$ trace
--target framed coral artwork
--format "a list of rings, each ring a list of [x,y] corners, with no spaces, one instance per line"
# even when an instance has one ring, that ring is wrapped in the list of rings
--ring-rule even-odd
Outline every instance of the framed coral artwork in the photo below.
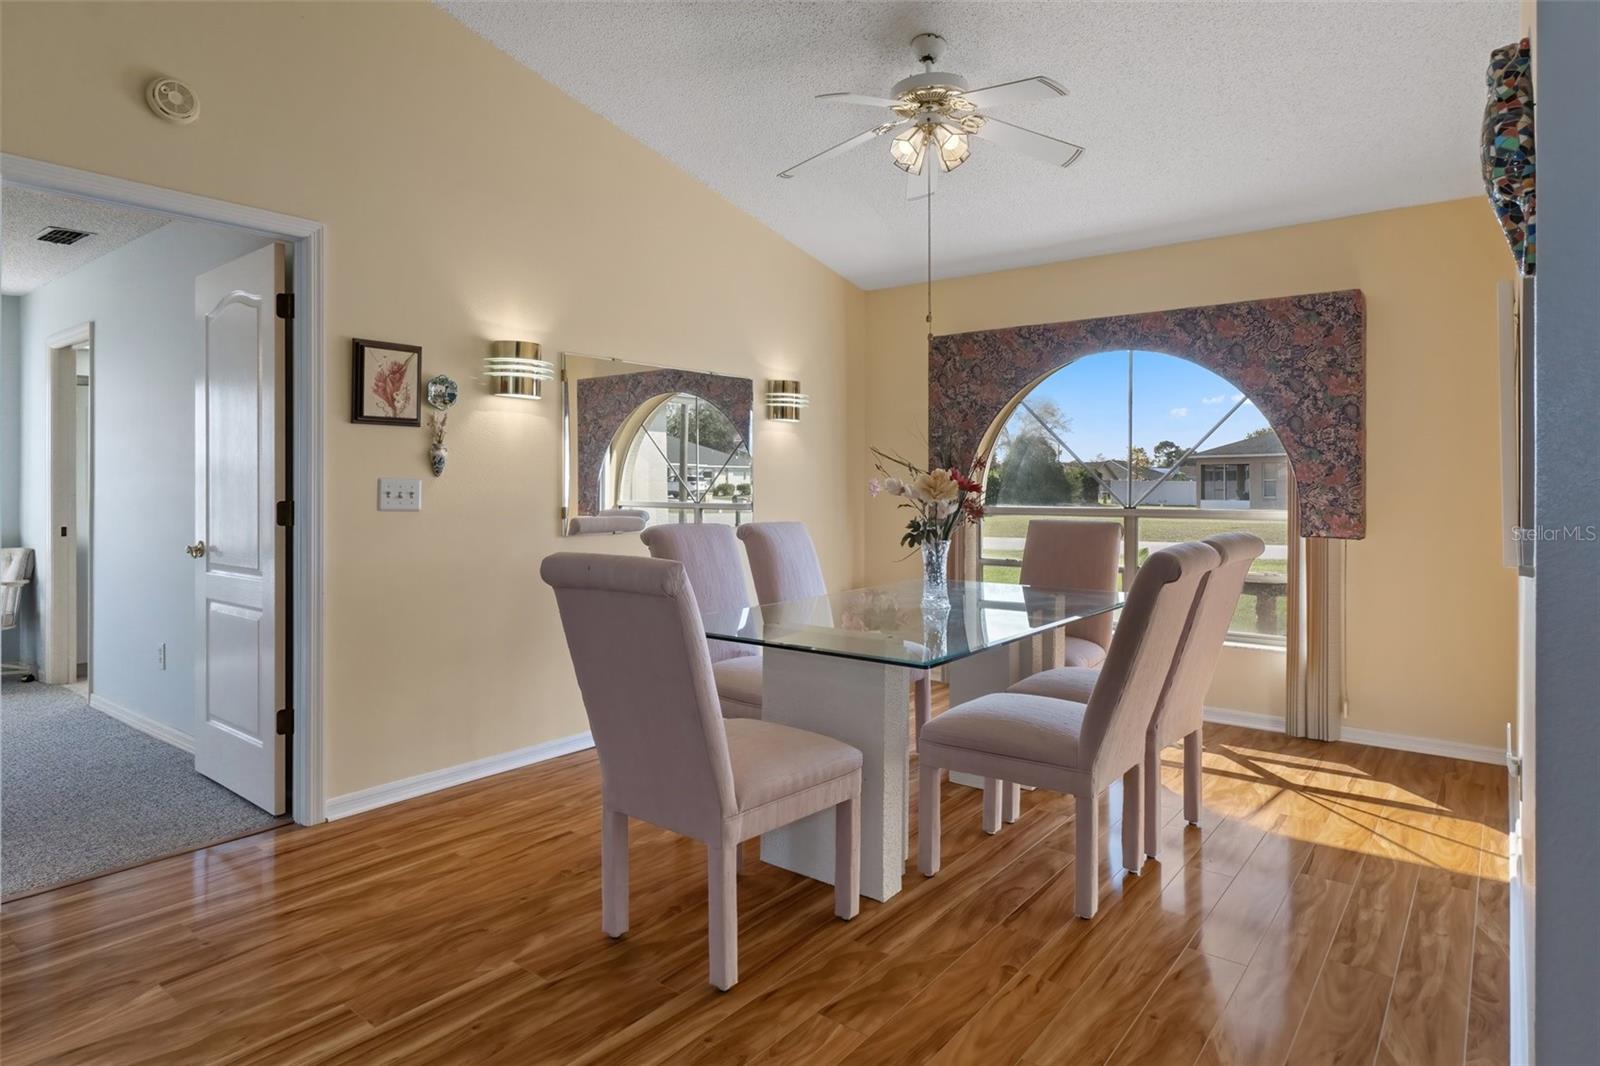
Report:
[[[355,338],[353,342],[352,361],[352,421],[359,423],[420,427],[420,391],[422,350],[419,346]]]

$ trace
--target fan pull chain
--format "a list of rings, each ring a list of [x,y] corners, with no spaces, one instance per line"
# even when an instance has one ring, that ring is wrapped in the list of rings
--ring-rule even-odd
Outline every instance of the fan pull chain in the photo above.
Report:
[[[927,338],[930,354],[933,335],[932,256],[932,188],[933,180],[932,167],[937,164],[931,159],[927,159],[925,164],[928,168],[927,179],[928,186],[927,203],[927,311],[925,320],[927,327]]]

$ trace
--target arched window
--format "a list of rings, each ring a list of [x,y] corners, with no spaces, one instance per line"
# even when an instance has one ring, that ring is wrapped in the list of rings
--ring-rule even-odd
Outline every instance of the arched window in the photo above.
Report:
[[[619,430],[619,446],[611,453],[623,457],[616,475],[615,506],[651,511],[651,522],[717,522],[734,525],[749,520],[752,512],[752,459],[743,437],[724,413],[707,400],[682,391],[649,402]],[[612,471],[602,470],[602,478],[611,477]]]
[[[1149,553],[1167,544],[1239,529],[1257,534],[1268,546],[1253,566],[1232,627],[1231,640],[1283,645],[1288,626],[1293,503],[1288,457],[1271,426],[1243,393],[1222,377],[1188,360],[1151,351],[1112,351],[1083,356],[1034,383],[1011,404],[989,432],[986,516],[979,529],[979,555],[986,581],[1016,582],[1027,523],[1033,516],[1120,520],[1124,528],[1124,585]]]

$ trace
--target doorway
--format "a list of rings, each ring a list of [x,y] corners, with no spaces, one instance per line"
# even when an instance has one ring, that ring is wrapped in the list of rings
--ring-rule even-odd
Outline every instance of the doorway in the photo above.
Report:
[[[31,497],[48,501],[48,538],[31,522],[43,574],[25,611],[35,631],[29,650],[54,683],[103,725],[127,724],[136,740],[184,758],[186,775],[221,780],[271,822],[287,807],[302,823],[321,820],[316,635],[320,627],[320,508],[316,506],[321,434],[287,422],[290,405],[299,397],[320,413],[320,372],[290,376],[292,361],[320,363],[320,337],[297,321],[281,297],[291,276],[307,288],[300,305],[315,313],[319,305],[320,226],[286,218],[276,227],[238,224],[241,213],[255,223],[280,221],[275,216],[7,157],[3,195],[55,192],[42,184],[94,192],[81,200],[101,209],[145,209],[103,200],[109,190],[146,202],[163,235],[201,228],[219,236],[217,247],[244,253],[166,272],[187,278],[182,307],[203,348],[182,386],[163,388],[184,410],[149,410],[146,421],[182,426],[192,454],[176,463],[128,443],[128,385],[155,393],[158,383],[115,363],[119,349],[109,317],[87,314],[77,336],[49,336],[50,414],[43,427],[55,456]],[[194,716],[164,732],[148,709],[113,699],[119,653],[147,677],[183,682]],[[176,558],[184,575],[152,587],[193,586],[183,605],[195,634],[166,640],[171,604],[117,590],[131,558],[154,570]],[[180,483],[192,512],[177,535],[130,527],[127,505],[154,514],[177,509],[156,499]],[[257,478],[239,478],[245,439],[228,410],[269,411]],[[42,711],[44,685],[23,699],[8,682],[5,709]],[[252,377],[256,341],[272,346],[265,377]],[[251,783],[237,773],[253,752],[268,758]],[[179,851],[238,834],[229,829],[172,848]],[[246,480],[266,486],[259,498],[245,499],[237,490]],[[301,484],[313,489],[294,509],[280,508]],[[221,668],[207,668],[207,654],[221,647]],[[207,476],[205,455],[227,452]],[[294,435],[296,469],[283,462]],[[260,590],[253,597],[236,595],[253,581]],[[219,298],[202,300],[207,277]],[[239,268],[258,268],[253,279],[240,280]],[[248,659],[259,665],[253,672],[236,669]],[[278,525],[284,511],[302,521]],[[24,325],[30,339],[45,327]],[[18,778],[7,773],[7,793]]]
[[[76,591],[74,604],[75,664],[74,678],[69,687],[87,699],[91,690],[90,676],[92,629],[91,614],[92,610],[93,436],[93,350],[90,342],[72,349],[75,374],[73,477],[76,515],[74,565]]]

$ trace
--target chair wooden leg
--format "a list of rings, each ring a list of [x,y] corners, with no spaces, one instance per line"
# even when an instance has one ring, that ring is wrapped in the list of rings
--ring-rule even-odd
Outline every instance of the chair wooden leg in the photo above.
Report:
[[[1075,911],[1078,917],[1088,919],[1095,915],[1098,902],[1098,863],[1097,858],[1098,820],[1098,807],[1094,795],[1079,795],[1075,799],[1076,845],[1075,861],[1076,899]]]
[[[748,864],[744,842],[734,846],[735,862],[736,875],[742,876],[746,873]]]
[[[1124,773],[1123,784],[1122,847],[1124,867],[1135,875],[1141,871],[1144,856],[1142,839],[1143,819],[1141,812],[1143,791],[1141,786],[1142,760]]]
[[[1004,782],[994,778],[984,778],[983,790],[982,828],[984,833],[991,835],[998,833],[1001,826],[1001,793],[1005,786]]]
[[[933,876],[939,871],[941,858],[940,853],[941,822],[940,799],[940,784],[941,770],[937,767],[919,763],[919,819],[918,842],[918,869],[925,876]]]
[[[1159,860],[1160,842],[1160,828],[1158,824],[1160,801],[1160,752],[1151,743],[1147,748],[1143,772],[1143,830],[1145,854],[1152,859]]]
[[[1202,731],[1197,729],[1184,738],[1184,815],[1187,822],[1194,825],[1198,825],[1200,818],[1202,774]]]
[[[914,684],[916,727],[916,739],[920,742],[921,731],[931,716],[931,676],[925,672]]]
[[[1003,782],[1001,801],[1002,805],[1002,821],[1008,824],[1016,822],[1020,815],[1020,808],[1022,789],[1021,785],[1014,782]]]
[[[708,845],[708,879],[710,983],[724,992],[738,982],[736,845],[712,843]]]
[[[847,920],[854,918],[859,913],[860,883],[859,839],[860,835],[860,804],[858,798],[851,798],[835,806],[835,912],[837,917]]]
[[[629,924],[629,855],[628,851],[629,821],[627,814],[604,808],[602,822],[602,924],[605,934],[614,938],[621,937],[627,932]]]

